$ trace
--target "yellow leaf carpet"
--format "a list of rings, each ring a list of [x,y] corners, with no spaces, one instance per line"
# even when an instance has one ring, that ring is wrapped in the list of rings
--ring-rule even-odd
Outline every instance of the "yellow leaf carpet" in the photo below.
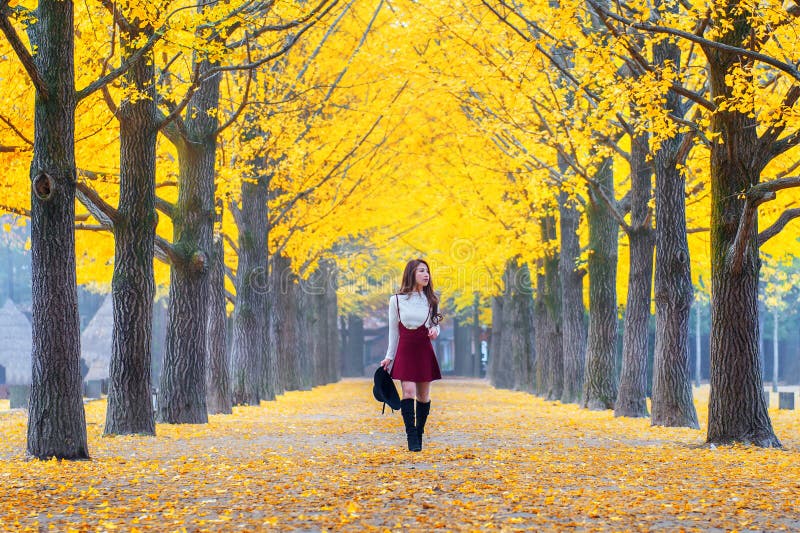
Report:
[[[25,461],[25,413],[0,404],[0,531],[327,531],[481,531],[485,530],[674,531],[771,531],[800,529],[800,425],[797,411],[769,410],[785,450],[764,450],[746,446],[712,447],[704,446],[707,389],[694,389],[702,430],[653,428],[647,419],[615,419],[612,412],[592,412],[518,392],[495,390],[482,380],[446,380],[433,384],[433,403],[421,454],[407,451],[399,412],[382,414],[367,379],[350,379],[309,391],[288,393],[258,407],[238,407],[232,416],[212,416],[209,425],[157,426],[157,437],[102,437],[106,403],[99,401],[86,404],[91,462]]]

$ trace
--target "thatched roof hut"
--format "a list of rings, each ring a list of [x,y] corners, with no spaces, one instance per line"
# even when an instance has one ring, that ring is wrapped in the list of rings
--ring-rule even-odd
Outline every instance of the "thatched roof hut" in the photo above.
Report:
[[[18,385],[31,384],[32,365],[31,361],[32,345],[32,332],[30,323],[27,318],[9,298],[0,309],[0,363],[5,369],[5,380],[7,384]]]
[[[90,369],[84,380],[106,379],[109,377],[109,367],[112,351],[113,315],[112,298],[109,294],[81,335],[81,347],[82,357]]]

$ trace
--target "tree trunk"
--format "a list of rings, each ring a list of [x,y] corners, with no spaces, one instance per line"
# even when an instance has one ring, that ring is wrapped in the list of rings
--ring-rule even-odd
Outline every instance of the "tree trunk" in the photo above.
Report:
[[[535,349],[534,306],[530,274],[527,263],[513,269],[514,275],[510,300],[510,307],[511,311],[506,322],[511,327],[507,330],[511,338],[511,350],[513,364],[510,368],[512,376],[514,390],[534,391],[536,355]]]
[[[227,319],[225,289],[224,258],[224,245],[222,240],[221,223],[213,239],[213,254],[209,276],[209,297],[208,320],[206,333],[208,358],[206,370],[206,393],[207,409],[209,414],[232,414],[232,404],[226,334]]]
[[[700,387],[701,383],[702,364],[701,321],[701,316],[702,314],[701,309],[698,305],[696,308],[695,306],[696,312],[695,347],[696,358],[695,362],[696,366],[695,371],[696,369],[695,383],[697,387]]]
[[[741,268],[735,271],[732,251],[744,204],[741,193],[758,182],[764,157],[758,142],[755,114],[736,110],[717,111],[711,118],[711,131],[721,137],[711,145],[711,250],[712,270],[710,382],[709,416],[707,440],[711,443],[748,442],[764,447],[781,446],[772,427],[763,393],[762,373],[758,347],[758,285],[760,265],[757,240],[757,222],[748,236]],[[740,57],[722,51],[708,49],[707,56],[712,101],[731,97],[731,89],[726,82],[726,76],[732,67],[740,66]],[[747,21],[748,14],[736,4],[726,6],[726,22],[734,23],[720,38],[723,43],[740,46],[751,39],[751,29]]]
[[[590,201],[587,207],[587,218],[589,226],[589,254],[588,264],[590,301],[588,334],[583,401],[583,407],[596,410],[613,408],[617,394],[617,385],[615,369],[617,326],[616,282],[618,226],[604,202],[594,197],[594,192],[590,191]],[[613,171],[611,161],[605,160],[596,176],[596,181],[608,197],[613,199]]]
[[[583,298],[583,277],[585,272],[577,266],[580,255],[580,244],[578,234],[581,214],[565,192],[560,192],[559,197],[560,229],[561,247],[560,245],[559,273],[562,307],[562,315],[563,385],[561,401],[565,403],[581,403],[583,386],[586,345],[586,334],[585,312]]]
[[[772,392],[778,392],[779,368],[779,340],[778,336],[779,330],[778,326],[779,324],[779,313],[777,307],[773,311],[773,361]]]
[[[338,273],[337,265],[331,260],[326,267],[329,276],[326,288],[327,293],[326,302],[327,334],[327,341],[326,346],[328,354],[328,382],[338,382],[341,376],[341,359],[342,353],[340,349],[341,342],[339,336],[338,320],[337,271]]]
[[[503,294],[492,298],[492,330],[490,340],[490,348],[487,373],[490,381],[493,386],[497,388],[509,388],[506,369],[509,365],[508,356],[508,352],[505,341],[506,331],[503,320],[504,310],[506,303],[506,298]]]
[[[537,392],[548,400],[558,400],[562,397],[564,376],[563,371],[563,336],[561,322],[561,315],[562,311],[560,287],[558,278],[559,268],[559,255],[549,252],[543,259],[543,274],[537,277],[537,298],[543,308],[544,321],[540,324],[545,328],[541,332],[537,321],[536,334],[545,338],[544,347],[544,352],[536,351],[537,368],[540,360],[547,359],[543,376],[543,388]],[[557,238],[555,217],[549,216],[540,220],[542,241],[547,249]]]
[[[631,219],[628,237],[630,246],[628,290],[623,333],[622,363],[619,392],[615,406],[615,416],[640,417],[648,417],[647,400],[647,370],[649,326],[653,270],[654,237],[649,203],[651,194],[651,181],[652,167],[646,162],[649,151],[647,135],[643,134],[634,138],[631,149]]]
[[[475,302],[473,305],[472,341],[472,357],[470,376],[475,377],[481,377],[482,355],[481,328],[479,314],[479,298],[477,294],[475,296]]]
[[[179,165],[179,195],[175,210],[173,244],[180,259],[171,267],[170,297],[165,355],[158,404],[160,421],[168,423],[207,423],[207,413],[205,378],[207,313],[208,305],[208,273],[210,266],[214,210],[214,190],[217,118],[220,76],[212,76],[203,82],[187,108],[185,121],[188,141],[178,145]],[[203,60],[200,65],[200,75],[212,68],[210,61]]]
[[[493,309],[493,329],[491,361],[491,379],[494,387],[520,390],[533,391],[535,376],[533,321],[533,302],[530,275],[527,265],[518,266],[516,259],[511,259],[506,264],[504,275],[504,296],[495,298]],[[499,333],[495,339],[495,332]]]
[[[314,312],[313,297],[305,291],[297,276],[294,276],[291,288],[291,296],[294,300],[294,304],[296,312],[296,335],[295,356],[293,360],[295,367],[293,390],[310,390],[312,386],[314,367],[313,359],[314,353],[314,340],[315,330],[320,326]]]
[[[232,392],[234,405],[258,405],[264,390],[262,379],[266,376],[263,366],[266,362],[267,298],[268,289],[267,270],[268,259],[267,244],[267,184],[259,175],[255,182],[243,180],[241,188],[241,208],[233,207],[234,216],[238,229],[237,297],[233,314],[233,335],[231,352],[232,362]],[[265,398],[271,400],[274,396]]]
[[[114,321],[105,434],[155,434],[155,421],[151,395],[152,321],[155,290],[153,262],[156,224],[155,196],[157,121],[155,102],[154,67],[152,54],[147,54],[132,65],[125,75],[124,85],[144,96],[139,99],[125,99],[120,103],[117,114],[120,125],[120,196],[114,228],[115,246],[114,274],[112,280],[112,296]],[[124,43],[125,53],[133,53],[129,43]]]
[[[464,325],[458,317],[455,317],[453,321],[454,355],[454,374],[457,376],[466,376],[471,354],[470,345],[470,333],[469,328]]]
[[[288,258],[278,255],[273,255],[270,274],[269,337],[270,357],[274,357],[277,364],[278,394],[288,390],[299,390],[301,383],[300,375],[299,348],[297,298],[294,288],[296,275],[292,272]]]
[[[345,351],[345,366],[344,375],[348,377],[359,377],[364,375],[364,364],[363,357],[364,345],[363,320],[358,315],[350,314],[347,318],[347,333]]]
[[[74,155],[74,115],[76,106],[74,80],[73,4],[71,0],[39,0],[36,20],[30,27],[31,43],[36,49],[33,60],[49,91],[48,98],[38,93],[35,102],[34,148],[30,171],[32,183],[31,206],[32,332],[32,384],[28,410],[27,453],[36,458],[88,459],[87,439],[80,369],[80,332],[77,302],[74,225],[74,211],[76,171]]]
[[[699,428],[697,416],[692,397],[689,355],[689,323],[693,294],[685,216],[685,180],[678,167],[679,152],[685,136],[681,134],[663,141],[661,147],[655,155],[656,183],[655,190],[656,230],[655,287],[656,334],[654,354],[651,421],[652,425]],[[665,41],[653,46],[655,60],[658,64],[673,63],[676,69],[681,64],[680,48]],[[674,92],[668,92],[665,110],[680,114],[679,98]]]
[[[308,388],[321,384],[323,380],[323,369],[325,353],[324,344],[326,337],[325,329],[326,323],[324,315],[324,300],[325,296],[323,283],[323,275],[318,267],[306,280],[301,280],[299,284],[301,290],[297,291],[298,297],[299,322],[302,342],[305,346],[301,353],[304,351],[308,353],[309,363],[307,382]]]

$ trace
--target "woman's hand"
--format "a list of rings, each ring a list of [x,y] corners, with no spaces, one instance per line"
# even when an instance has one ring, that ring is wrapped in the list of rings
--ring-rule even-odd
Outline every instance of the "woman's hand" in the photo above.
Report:
[[[434,327],[429,327],[428,330],[428,335],[431,340],[433,340],[437,338],[439,334],[438,328]]]
[[[388,372],[393,360],[387,357],[382,362],[381,360],[380,366],[381,366]]]

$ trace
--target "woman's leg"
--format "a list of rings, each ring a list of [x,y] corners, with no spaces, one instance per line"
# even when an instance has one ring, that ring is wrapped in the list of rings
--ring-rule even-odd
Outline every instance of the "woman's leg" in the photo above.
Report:
[[[415,385],[416,398],[419,402],[426,403],[430,402],[430,388],[431,382],[420,382],[412,384]]]
[[[401,405],[401,412],[407,434],[408,448],[411,451],[421,451],[421,442],[416,428],[415,417],[415,400],[416,386],[414,382],[401,381],[402,396]]]
[[[422,438],[426,421],[430,410],[430,382],[421,382],[416,384],[417,399],[416,404],[416,414],[415,427],[417,431],[420,447],[422,446]]]
[[[402,399],[414,399],[418,398],[418,384],[413,382],[407,381],[401,381]]]

